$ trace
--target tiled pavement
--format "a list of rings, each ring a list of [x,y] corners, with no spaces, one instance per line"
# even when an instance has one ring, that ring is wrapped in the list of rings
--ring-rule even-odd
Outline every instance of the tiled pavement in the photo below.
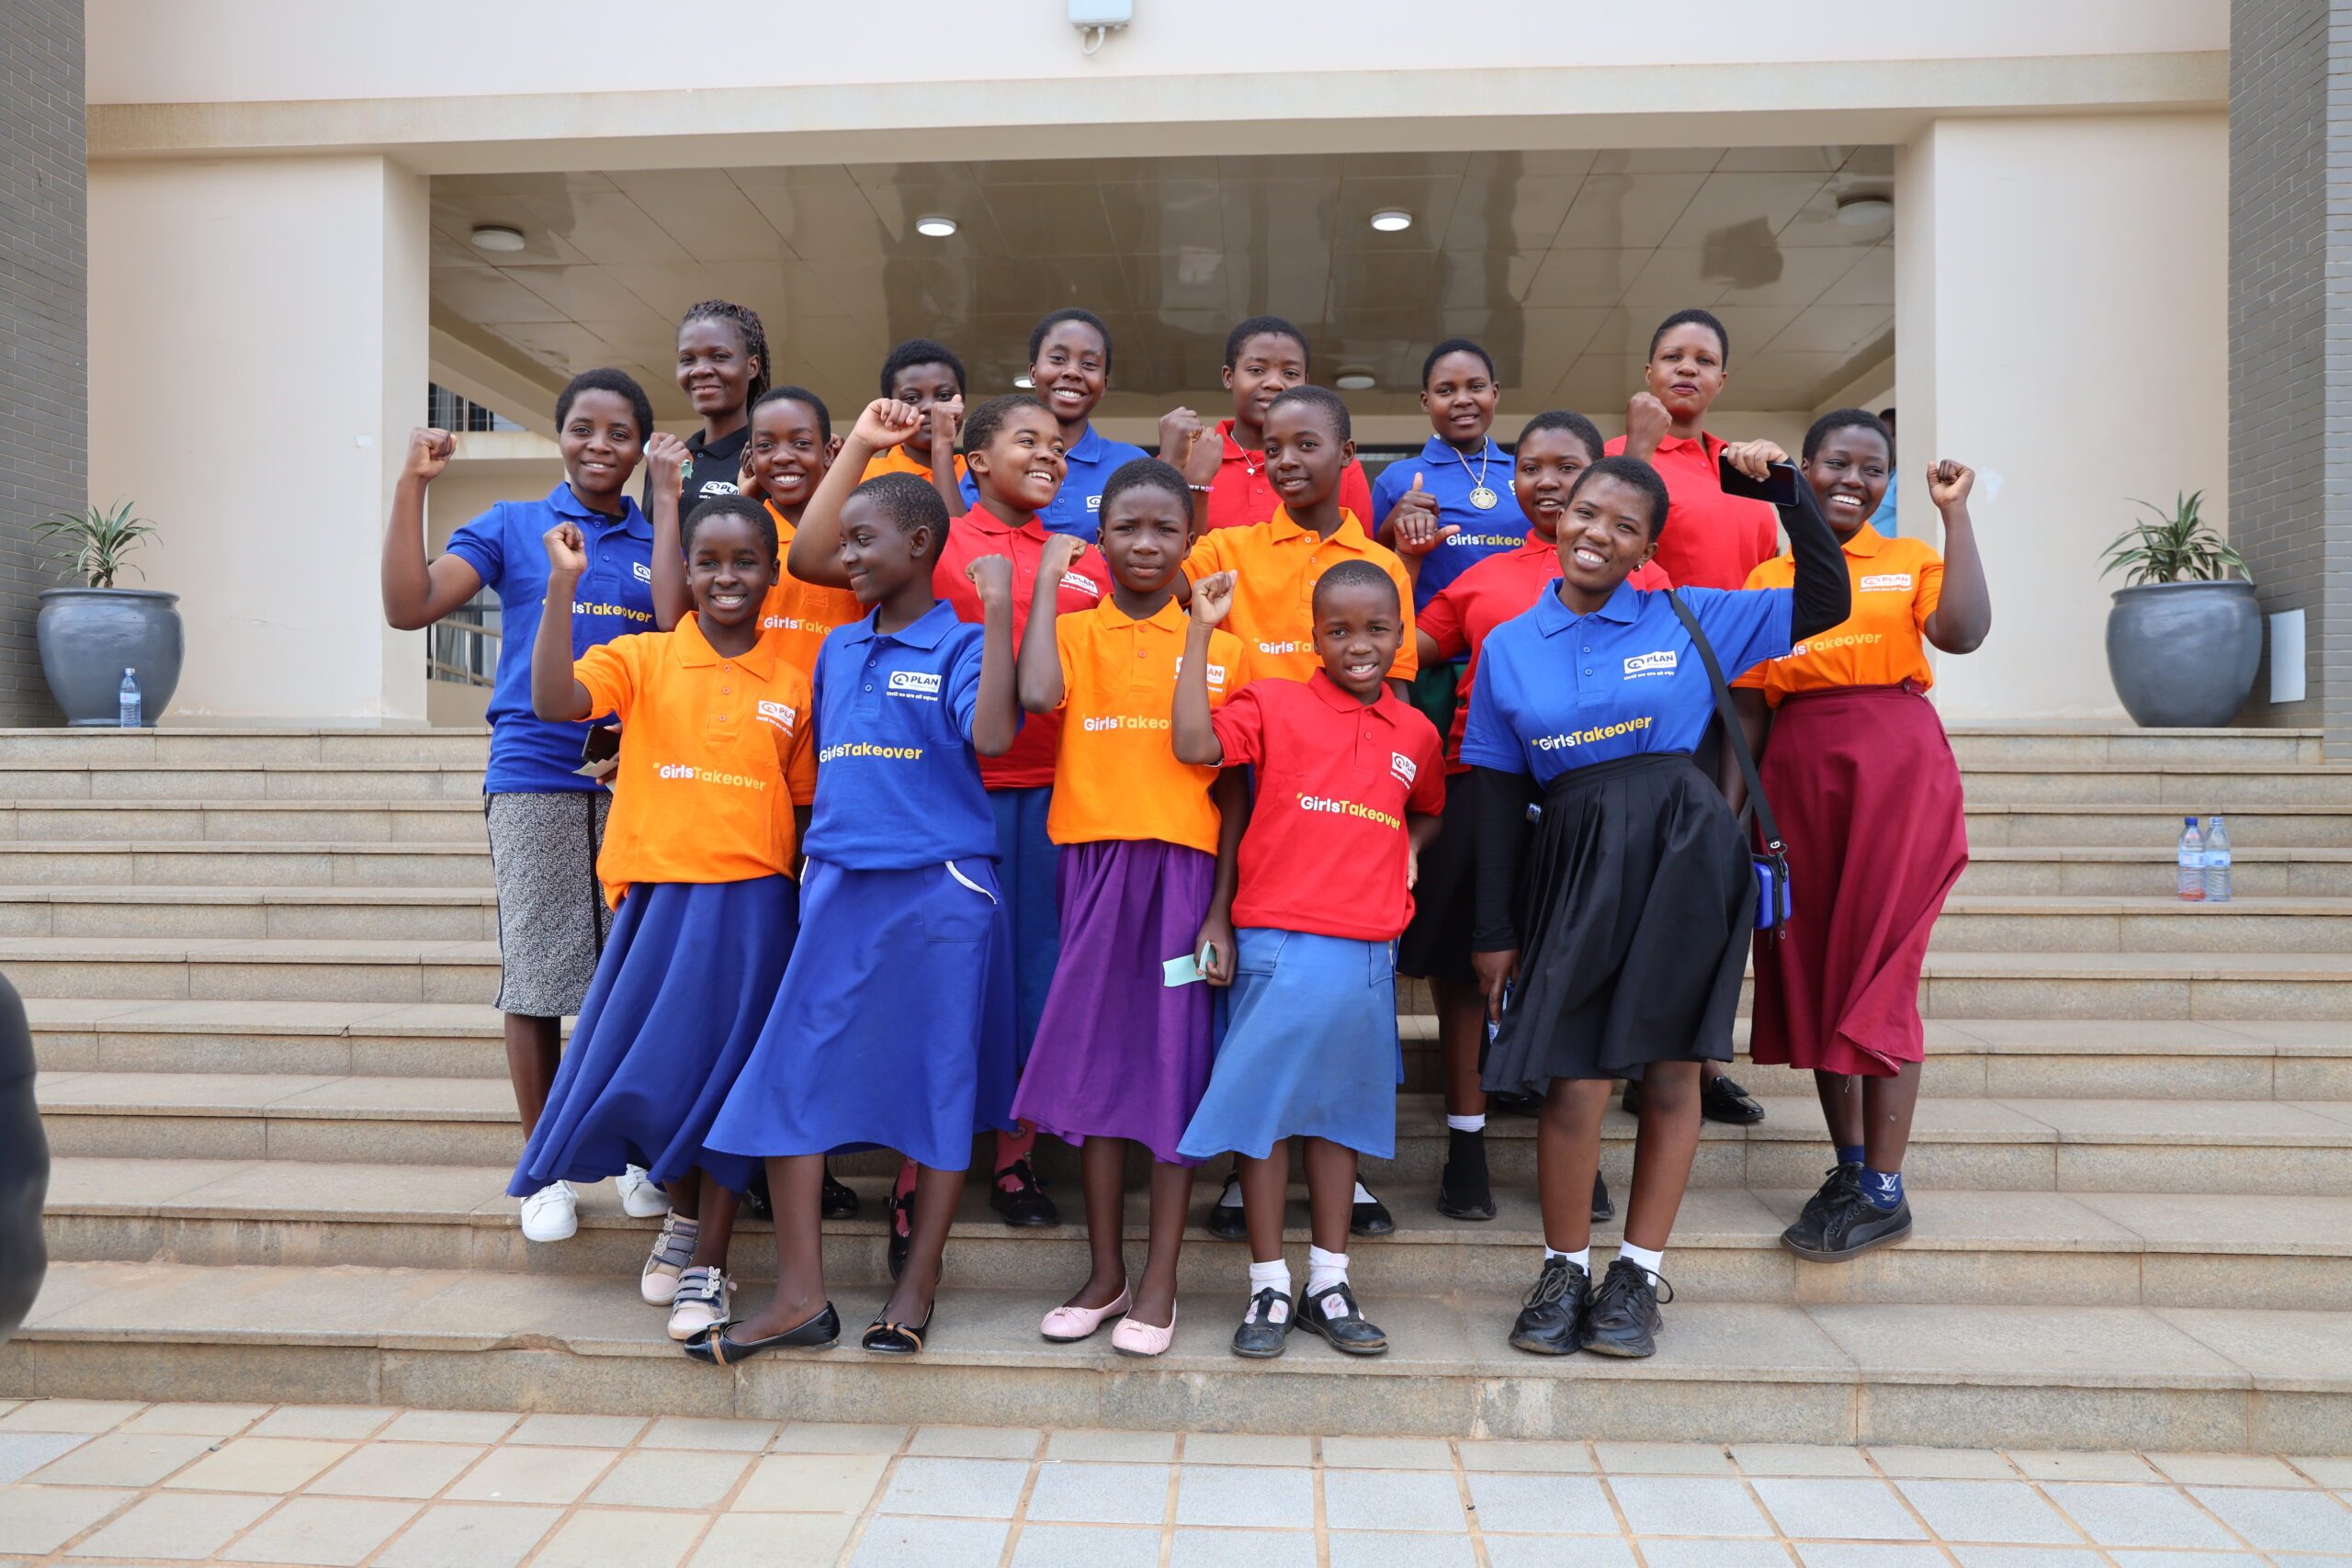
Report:
[[[756,1563],[927,1568],[2216,1568],[2222,1564],[2352,1564],[2352,1459],[1360,1438],[863,1426],[293,1406],[0,1401],[0,1566],[219,1562],[371,1568],[695,1568]]]

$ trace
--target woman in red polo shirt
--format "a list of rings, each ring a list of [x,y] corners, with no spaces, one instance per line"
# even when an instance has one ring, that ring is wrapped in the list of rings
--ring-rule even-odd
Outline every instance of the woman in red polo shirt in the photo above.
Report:
[[[1654,332],[1645,369],[1645,389],[1629,401],[1625,434],[1607,443],[1608,454],[1635,457],[1650,463],[1667,486],[1670,504],[1654,561],[1677,586],[1738,590],[1755,568],[1774,555],[1780,545],[1775,509],[1759,501],[1728,496],[1722,490],[1719,463],[1727,444],[1701,426],[1728,378],[1728,332],[1712,312],[1693,307],[1668,316]],[[1707,1119],[1736,1125],[1762,1122],[1764,1108],[1712,1062],[1705,1069],[1701,1105]],[[1702,769],[1719,777],[1718,739],[1712,729],[1697,751]],[[1626,1084],[1624,1109],[1636,1110],[1638,1080]]]
[[[1960,773],[1927,692],[1933,679],[1925,646],[1957,654],[1974,650],[1989,630],[1992,607],[1966,502],[1973,474],[1953,461],[1930,466],[1926,483],[1945,525],[1945,556],[1921,539],[1883,536],[1869,523],[1894,475],[1893,435],[1875,416],[1846,408],[1816,420],[1803,446],[1803,469],[1841,547],[1851,585],[1851,616],[1733,682],[1752,746],[1770,736],[1760,773],[1787,843],[1792,903],[1806,916],[1791,921],[1781,941],[1756,945],[1752,1058],[1812,1070],[1837,1156],[1827,1180],[1781,1237],[1787,1248],[1813,1261],[1839,1261],[1908,1235],[1913,1225],[1900,1174],[1919,1089],[1924,1047],[1917,989],[1932,924],[1967,861]],[[1747,587],[1786,587],[1793,562],[1783,554],[1756,568]]]

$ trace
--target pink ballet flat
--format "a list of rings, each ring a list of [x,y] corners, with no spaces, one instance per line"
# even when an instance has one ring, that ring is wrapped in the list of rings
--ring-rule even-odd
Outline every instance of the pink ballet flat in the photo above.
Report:
[[[1126,1312],[1131,1301],[1131,1293],[1124,1289],[1114,1301],[1102,1308],[1092,1309],[1065,1305],[1052,1309],[1041,1322],[1041,1336],[1049,1341],[1070,1342],[1084,1340],[1096,1333],[1105,1321]]]
[[[1171,1321],[1167,1326],[1154,1326],[1143,1324],[1132,1317],[1123,1317],[1113,1330],[1111,1343],[1114,1349],[1123,1354],[1139,1357],[1158,1357],[1168,1349],[1172,1340],[1175,1314],[1171,1309]]]

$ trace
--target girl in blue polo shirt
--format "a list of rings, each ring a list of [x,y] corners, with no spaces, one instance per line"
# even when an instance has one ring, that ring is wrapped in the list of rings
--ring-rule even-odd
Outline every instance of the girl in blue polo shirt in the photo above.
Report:
[[[599,780],[580,774],[583,744],[599,720],[565,724],[537,718],[529,695],[532,648],[549,580],[544,535],[565,521],[580,529],[586,562],[571,609],[573,657],[623,635],[653,630],[650,523],[625,491],[653,425],[650,400],[632,377],[609,368],[581,372],[561,391],[554,410],[566,479],[539,502],[503,502],[452,533],[445,554],[428,560],[424,541],[425,491],[455,454],[454,437],[435,428],[414,431],[394,498],[382,556],[381,590],[388,624],[401,630],[427,627],[490,588],[501,603],[501,651],[487,716],[492,732],[484,790],[499,920],[502,1010],[509,1073],[526,1136],[535,1130],[558,1067],[560,1019],[580,1010],[610,921],[594,871],[611,796]],[[542,1242],[568,1239],[577,1232],[576,1195],[559,1179],[520,1199],[525,1237]],[[667,1201],[635,1170],[622,1182],[625,1206],[642,1218],[665,1213]]]
[[[1701,1062],[1732,1057],[1732,1028],[1759,892],[1747,841],[1718,786],[1690,757],[1718,705],[1704,660],[1671,592],[1638,592],[1625,579],[1653,556],[1668,507],[1666,486],[1645,462],[1608,457],[1579,474],[1556,532],[1561,580],[1529,610],[1487,637],[1461,751],[1479,791],[1475,966],[1498,1029],[1483,1075],[1486,1089],[1539,1092],[1538,1179],[1546,1245],[1542,1272],[1510,1333],[1514,1347],[1535,1353],[1653,1354],[1663,1253],[1696,1154]],[[1781,511],[1794,557],[1793,588],[1680,591],[1681,604],[1730,675],[1846,618],[1849,583],[1838,546],[1805,487]],[[1597,1291],[1589,1281],[1590,1198],[1611,1080],[1639,1066],[1645,1086],[1623,1246]],[[1767,442],[1732,448],[1734,463],[1758,479],[1784,457]],[[1531,784],[1542,793],[1540,823],[1529,833]]]
[[[1076,307],[1051,311],[1034,327],[1028,343],[1028,376],[1035,393],[1062,427],[1065,479],[1054,500],[1035,513],[1038,522],[1049,532],[1073,536],[1090,543],[1098,540],[1101,498],[1111,476],[1125,463],[1147,456],[1140,447],[1107,438],[1091,425],[1091,415],[1108,389],[1112,366],[1112,344],[1106,324],[1094,313]],[[967,474],[962,484],[967,504],[978,504],[978,482]]]

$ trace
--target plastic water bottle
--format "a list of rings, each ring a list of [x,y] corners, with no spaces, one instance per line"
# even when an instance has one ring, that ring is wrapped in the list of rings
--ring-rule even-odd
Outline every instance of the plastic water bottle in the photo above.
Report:
[[[141,696],[133,668],[126,667],[119,689],[119,727],[125,728],[141,728]]]
[[[2204,856],[2202,878],[2204,901],[2219,903],[2230,902],[2232,896],[2231,842],[2222,816],[2216,814],[2210,818],[2204,839]]]
[[[2182,901],[2202,901],[2204,895],[2204,864],[2203,843],[2197,817],[2191,816],[2184,818],[2185,827],[2177,847],[2177,891]]]

